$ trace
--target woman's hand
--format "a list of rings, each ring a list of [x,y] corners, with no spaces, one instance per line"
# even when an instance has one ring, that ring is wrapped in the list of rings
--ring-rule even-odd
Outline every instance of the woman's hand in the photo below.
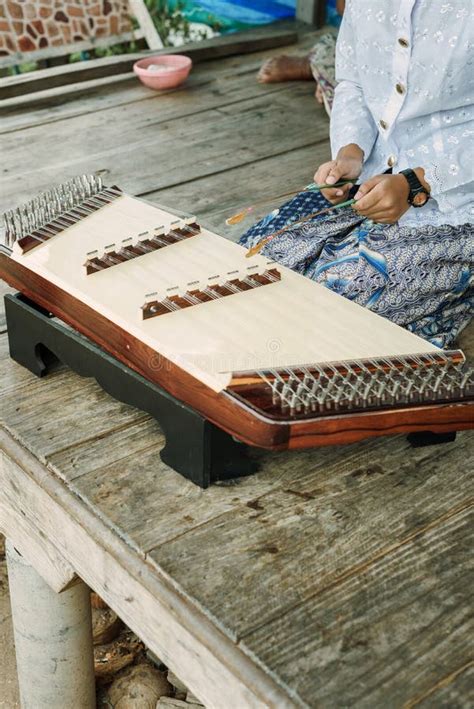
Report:
[[[317,184],[334,184],[341,180],[356,180],[359,176],[362,170],[364,153],[356,144],[350,144],[340,150],[336,159],[325,163],[320,166],[314,176],[314,182]],[[349,191],[353,185],[352,182],[339,188],[322,190],[322,195],[333,204],[337,204],[345,200]]]
[[[377,223],[390,224],[396,223],[410,207],[408,200],[409,192],[409,186],[405,176],[398,174],[382,174],[371,178],[361,185],[355,196],[357,202],[352,206],[359,214]]]

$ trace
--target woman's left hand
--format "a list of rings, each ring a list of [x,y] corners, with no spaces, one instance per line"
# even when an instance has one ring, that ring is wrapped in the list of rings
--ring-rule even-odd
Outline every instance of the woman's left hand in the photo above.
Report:
[[[397,222],[410,207],[408,202],[409,186],[405,176],[398,174],[382,174],[369,179],[361,185],[355,196],[356,202],[353,207],[359,214],[377,223],[392,224]]]

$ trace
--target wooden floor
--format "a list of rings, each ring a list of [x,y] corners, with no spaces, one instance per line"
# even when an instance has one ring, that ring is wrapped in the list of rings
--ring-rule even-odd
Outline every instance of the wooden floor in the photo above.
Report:
[[[254,78],[264,57],[282,51],[273,51],[210,61],[197,66],[184,89],[158,96],[134,79],[97,80],[86,90],[52,89],[40,95],[6,99],[0,103],[0,135],[2,154],[0,185],[0,211],[30,198],[39,191],[77,174],[100,171],[106,183],[117,184],[130,193],[177,208],[193,209],[208,224],[225,228],[225,218],[237,205],[309,183],[320,161],[329,156],[328,119],[323,108],[315,103],[313,82],[261,85]],[[312,45],[312,37],[307,35],[300,50]]]
[[[261,473],[204,491],[183,480],[159,460],[163,439],[157,424],[144,414],[111,399],[93,381],[83,380],[62,367],[41,381],[9,360],[4,321],[0,320],[1,423],[12,441],[41,464],[36,483],[51,495],[51,518],[39,522],[54,533],[55,504],[71,519],[71,529],[57,530],[56,544],[69,563],[134,627],[133,595],[164,585],[188,610],[179,623],[206,622],[208,649],[265,705],[311,707],[468,707],[473,670],[471,606],[472,580],[467,566],[470,513],[469,478],[473,471],[474,436],[462,432],[455,443],[412,450],[403,436],[348,446],[293,453],[261,454]],[[78,173],[102,171],[106,180],[146,199],[197,213],[204,222],[225,233],[224,218],[238,206],[310,181],[316,165],[328,156],[328,119],[314,99],[312,83],[260,86],[254,80],[263,55],[258,53],[199,64],[185,89],[158,97],[129,77],[89,82],[87,88],[53,89],[27,99],[8,99],[1,111],[1,144],[0,211]],[[134,579],[134,592],[103,581],[104,561],[113,546],[113,555]],[[88,560],[76,547],[77,521],[104,554]],[[187,680],[171,640],[166,662]],[[220,706],[214,695],[190,683],[191,689],[211,706]],[[222,694],[220,707],[245,706]],[[167,645],[156,632],[155,649]],[[300,49],[307,49],[313,39],[307,35]],[[208,682],[218,682],[210,664]]]

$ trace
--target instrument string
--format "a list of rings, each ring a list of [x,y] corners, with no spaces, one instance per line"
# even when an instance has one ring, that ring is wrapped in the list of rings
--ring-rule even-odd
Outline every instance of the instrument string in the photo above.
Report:
[[[347,184],[353,184],[353,180],[341,180],[332,185],[311,183],[302,188],[297,189],[257,201],[249,206],[245,207],[226,219],[226,225],[235,225],[241,222],[247,216],[257,208],[284,198],[292,196],[302,192],[314,192],[326,189],[338,188]]]
[[[97,250],[87,253],[86,267],[99,271],[106,269],[111,265],[116,265],[135,258],[141,254],[146,254],[156,251],[156,247],[162,248],[187,239],[200,233],[200,227],[196,228],[191,225],[197,222],[195,217],[187,217],[185,221],[177,220],[172,222],[167,232],[163,224],[154,228],[154,233],[150,230],[139,233],[135,242],[132,237],[125,238],[118,245],[114,243],[107,246],[101,256]],[[109,265],[103,265],[103,262],[109,262]]]
[[[282,411],[289,410],[290,415],[296,415],[303,409],[305,413],[335,411],[353,407],[360,409],[397,403],[410,404],[431,398],[440,401],[455,395],[461,398],[468,393],[474,382],[474,368],[466,367],[465,358],[459,359],[459,352],[447,352],[432,354],[425,353],[406,356],[382,357],[368,361],[359,360],[336,363],[317,364],[266,370],[257,373],[266,386],[270,389],[273,405],[279,405]]]

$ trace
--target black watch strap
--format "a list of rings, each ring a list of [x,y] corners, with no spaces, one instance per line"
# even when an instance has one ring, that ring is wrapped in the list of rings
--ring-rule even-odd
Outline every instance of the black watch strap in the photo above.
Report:
[[[424,206],[431,196],[429,192],[422,184],[413,169],[406,169],[399,172],[403,174],[407,181],[409,186],[409,191],[408,200],[409,204],[416,208]]]

